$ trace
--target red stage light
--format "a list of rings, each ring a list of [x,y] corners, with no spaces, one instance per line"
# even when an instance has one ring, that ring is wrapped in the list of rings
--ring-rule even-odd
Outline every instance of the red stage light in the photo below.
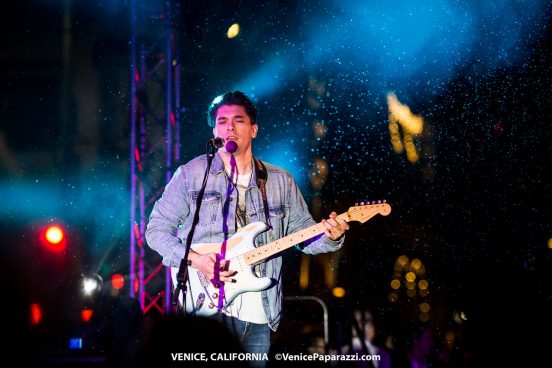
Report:
[[[34,325],[38,325],[40,322],[42,318],[42,311],[40,307],[37,303],[33,303],[30,308],[31,316],[31,324]]]
[[[42,230],[40,234],[40,238],[43,245],[48,249],[55,252],[60,252],[64,250],[66,246],[66,239],[64,230],[60,226],[56,225],[50,225]]]
[[[46,232],[45,236],[47,241],[52,244],[58,244],[63,241],[64,235],[62,229],[58,226],[53,225],[55,226],[50,226],[46,231]]]
[[[113,288],[118,290],[123,288],[124,286],[124,279],[123,275],[119,274],[114,274],[112,277],[112,284]]]
[[[85,309],[81,311],[81,320],[84,322],[89,322],[92,317],[93,313],[93,310],[89,309]]]

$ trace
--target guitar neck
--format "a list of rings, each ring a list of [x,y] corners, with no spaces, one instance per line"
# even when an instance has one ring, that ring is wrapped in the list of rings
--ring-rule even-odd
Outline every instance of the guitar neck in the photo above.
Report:
[[[244,258],[248,265],[255,265],[276,254],[289,248],[322,234],[326,229],[322,222],[314,225],[277,240],[260,247],[254,249],[245,253]],[[342,213],[335,218],[342,219],[348,222],[350,219],[348,213]]]

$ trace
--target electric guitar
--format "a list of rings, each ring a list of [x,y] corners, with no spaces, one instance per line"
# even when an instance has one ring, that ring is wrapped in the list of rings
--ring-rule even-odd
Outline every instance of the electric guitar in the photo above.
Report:
[[[256,236],[266,230],[267,226],[262,222],[253,222],[242,228],[224,243],[200,243],[191,245],[191,249],[200,254],[215,253],[220,255],[223,244],[226,250],[225,257],[231,270],[238,271],[233,277],[236,282],[227,282],[217,287],[202,273],[192,266],[188,266],[189,281],[187,285],[186,300],[186,313],[200,316],[210,316],[222,311],[240,294],[245,292],[265,290],[273,283],[270,277],[257,277],[252,268],[266,259],[295,245],[304,242],[325,232],[325,225],[319,223],[257,248],[253,245]],[[357,221],[363,223],[378,214],[386,216],[391,212],[391,206],[383,201],[379,201],[350,207],[348,211],[337,216],[337,219],[342,219],[348,222]],[[173,286],[177,284],[176,279],[179,267],[172,267],[171,271]],[[182,293],[180,293],[180,302],[182,305]]]

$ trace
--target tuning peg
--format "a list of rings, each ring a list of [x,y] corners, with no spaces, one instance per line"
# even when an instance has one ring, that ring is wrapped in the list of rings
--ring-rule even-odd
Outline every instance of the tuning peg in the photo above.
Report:
[[[355,206],[358,206],[359,205],[358,202],[355,202]]]
[[[372,201],[372,204],[375,204],[375,201]]]
[[[377,203],[380,204],[381,204],[381,200],[378,200]]]
[[[360,206],[361,204],[362,206],[366,203],[364,202],[360,202]]]

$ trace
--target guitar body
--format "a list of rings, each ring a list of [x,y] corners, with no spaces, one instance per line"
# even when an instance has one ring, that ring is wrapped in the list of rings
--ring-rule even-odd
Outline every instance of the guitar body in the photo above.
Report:
[[[222,311],[241,293],[251,291],[260,291],[269,287],[273,281],[267,277],[257,277],[254,273],[252,267],[245,262],[244,253],[254,249],[254,240],[257,235],[267,229],[266,225],[262,222],[253,222],[244,227],[224,243],[208,243],[194,244],[190,247],[196,252],[200,254],[214,253],[221,254],[225,246],[225,258],[229,264],[230,269],[238,272],[232,277],[237,281],[233,283],[224,283],[222,287],[216,288],[210,280],[202,273],[191,266],[188,267],[189,281],[187,285],[186,300],[186,312],[199,316],[211,316]],[[173,285],[176,285],[177,267],[172,267],[171,272]],[[182,293],[179,301],[182,303]]]

